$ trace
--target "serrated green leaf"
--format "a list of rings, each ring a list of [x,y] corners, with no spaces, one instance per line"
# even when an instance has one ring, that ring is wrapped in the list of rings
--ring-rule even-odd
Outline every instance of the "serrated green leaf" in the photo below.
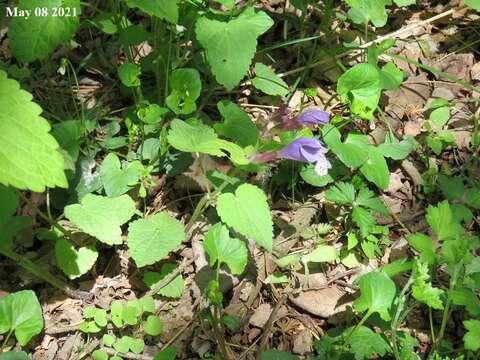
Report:
[[[20,89],[19,82],[8,78],[5,72],[0,70],[0,122],[0,184],[11,185],[20,189],[27,189],[38,192],[43,192],[46,187],[53,187],[57,186],[65,188],[68,186],[64,171],[64,161],[62,156],[58,151],[59,146],[54,137],[49,134],[50,126],[46,120],[40,116],[41,108],[36,104],[32,102],[32,94]]]
[[[206,17],[200,17],[196,23],[195,30],[197,39],[202,46],[206,51],[206,58],[217,81],[230,91],[235,87],[246,74],[256,50],[257,42],[257,38],[269,29],[274,23],[267,14],[261,11],[256,13],[253,8],[248,8],[241,15],[234,19],[227,22],[210,19]]]
[[[143,325],[144,329],[144,330],[148,335],[152,336],[156,336],[160,335],[163,329],[163,324],[161,320],[158,316],[153,315],[149,315],[146,321]]]
[[[170,94],[166,99],[167,106],[177,115],[183,114],[183,115],[192,113],[197,109],[196,105],[196,101],[200,95],[202,87],[201,79],[198,70],[191,68],[182,68],[174,70],[171,74],[169,81],[171,90]]]
[[[179,0],[127,0],[126,2],[129,7],[136,7],[140,9],[146,13],[151,16],[155,16],[159,18],[164,19],[174,24],[176,24],[178,21],[179,12],[178,7]]]
[[[453,222],[452,214],[449,203],[445,200],[437,205],[438,206],[429,205],[427,209],[426,218],[428,223],[439,240],[442,241],[450,238],[455,237],[460,234],[460,227],[458,223]]]
[[[218,223],[211,227],[205,237],[204,242],[204,248],[209,257],[210,266],[213,267],[218,260],[220,267],[223,263],[228,266],[232,274],[238,275],[243,273],[248,260],[248,253],[246,245],[243,241],[235,238],[230,238],[229,232],[228,228],[220,223]]]
[[[262,63],[255,63],[255,76],[252,80],[252,85],[263,92],[268,95],[277,96],[287,96],[290,91],[288,86],[283,79],[278,76],[272,69]]]
[[[467,331],[463,338],[464,340],[465,348],[469,350],[476,351],[480,349],[480,320],[467,320],[463,322],[463,323]],[[480,12],[480,5],[478,9]]]
[[[161,272],[145,272],[144,277],[144,281],[147,286],[151,288],[155,288],[162,280],[176,269],[178,265],[170,263],[162,264]],[[183,278],[181,274],[180,274],[171,281],[171,282],[158,291],[160,295],[172,298],[177,298],[181,296],[183,292],[184,286],[184,282]]]
[[[380,334],[376,333],[369,328],[364,326],[360,326],[355,329],[348,342],[351,352],[353,353],[356,360],[371,359],[376,355],[382,357],[388,353],[393,352],[386,338]],[[346,330],[348,332],[354,330],[351,328]]]
[[[355,206],[352,211],[352,219],[358,226],[360,230],[362,237],[366,237],[372,232],[374,228],[377,223],[374,217],[370,211],[358,206]]]
[[[70,279],[74,279],[84,274],[90,270],[96,262],[98,255],[98,253],[94,245],[82,247],[77,250],[65,239],[58,239],[55,244],[55,252],[57,264]]]
[[[388,188],[390,171],[389,172],[388,166],[385,159],[381,153],[377,148],[373,146],[368,146],[368,157],[364,164],[360,168],[360,170],[365,177],[376,185],[381,189],[384,190]]]
[[[362,63],[356,65],[347,71],[338,79],[337,86],[337,92],[342,102],[350,104],[350,109],[353,114],[361,118],[369,120],[373,119],[373,113],[378,105],[382,88],[379,70],[373,65],[366,63]]]
[[[359,298],[355,300],[354,305],[355,309],[360,312],[368,311],[370,313],[378,312],[381,318],[386,321],[390,321],[390,316],[389,312],[396,294],[396,287],[394,282],[383,272],[376,271],[365,274],[361,277],[358,282],[361,294]]]
[[[224,123],[214,125],[215,130],[221,135],[230,139],[240,146],[245,147],[249,145],[256,146],[259,136],[258,130],[248,115],[242,108],[232,102],[227,100],[218,102],[217,107],[224,119]]]
[[[30,290],[24,290],[10,294],[0,300],[0,334],[3,334],[13,332],[19,344],[25,346],[33,336],[37,335],[43,330],[43,322],[42,309],[38,300],[34,292]]]
[[[237,188],[235,194],[227,193],[221,194],[217,200],[217,211],[222,221],[235,230],[246,237],[253,240],[270,252],[272,251],[273,241],[273,225],[272,218],[266,197],[263,191],[257,187],[249,184],[243,184]]]
[[[27,17],[13,17],[9,26],[8,35],[10,42],[12,54],[22,62],[27,63],[32,61],[45,59],[60,45],[72,38],[79,24],[80,6],[80,0],[45,0],[40,4],[35,0],[20,0],[18,4],[18,10],[31,11],[31,15]],[[43,8],[47,10],[48,16],[39,15]],[[61,11],[67,12],[72,16],[58,16]],[[57,11],[57,16],[55,16],[55,11]]]
[[[463,287],[456,289],[449,291],[449,296],[453,303],[453,304],[458,305],[464,306],[470,315],[476,317],[480,316],[480,299],[472,290],[465,287]]]
[[[115,153],[111,153],[106,156],[101,165],[99,170],[102,183],[108,197],[113,198],[124,194],[131,189],[131,184],[136,184],[138,181],[140,172],[143,168],[142,164],[138,161],[129,162],[122,168],[118,157]]]
[[[351,183],[339,182],[337,184],[329,188],[325,195],[326,199],[337,204],[344,205],[353,205],[355,198],[355,188]]]
[[[478,210],[480,210],[480,189],[475,188],[473,189],[469,189],[466,195],[466,203],[470,206]]]
[[[463,197],[464,191],[464,185],[462,177],[451,177],[443,175],[440,175],[438,179],[438,183],[444,197],[449,200],[459,200]]]
[[[120,226],[126,223],[134,214],[136,210],[134,201],[126,194],[116,198],[110,198],[89,194],[82,199],[81,204],[75,204],[66,206],[64,211],[67,218],[74,224],[84,232],[96,238],[100,241],[109,245],[120,244],[122,243]]]
[[[413,276],[412,295],[417,301],[421,302],[434,309],[441,310],[444,308],[441,298],[444,292],[438,288],[434,288],[429,280],[430,278],[429,272],[427,264],[420,261],[415,261],[413,268]]]
[[[130,223],[128,231],[128,245],[131,255],[138,267],[142,267],[147,265],[151,265],[160,260],[168,256],[168,254],[179,246],[185,238],[185,232],[181,223],[164,212],[162,212],[145,219],[141,219]]]
[[[369,208],[383,215],[388,216],[389,212],[382,200],[378,197],[371,191],[367,188],[361,188],[355,200],[355,205],[363,206],[364,207]]]
[[[421,233],[414,233],[407,237],[409,244],[416,250],[420,253],[420,257],[422,261],[428,264],[434,264],[436,261],[436,252],[435,245],[433,241],[430,237],[425,235]]]

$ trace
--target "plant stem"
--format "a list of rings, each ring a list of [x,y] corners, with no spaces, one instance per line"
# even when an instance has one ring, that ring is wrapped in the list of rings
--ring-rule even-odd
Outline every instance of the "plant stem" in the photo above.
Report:
[[[22,201],[26,203],[29,207],[31,209],[40,217],[52,226],[64,234],[67,239],[71,241],[70,237],[71,235],[72,234],[57,222],[51,218],[41,210],[40,210],[38,206],[21,192],[17,190],[16,191],[17,195],[22,199]],[[78,244],[74,244],[72,245],[76,245]]]
[[[394,355],[396,360],[401,360],[396,336],[397,330],[399,323],[400,316],[404,307],[405,302],[406,298],[406,293],[409,289],[413,282],[413,276],[411,275],[403,288],[401,292],[399,297],[399,301],[393,321],[391,322],[392,340],[392,344]]]
[[[61,280],[39,266],[30,260],[8,248],[0,246],[0,254],[12,260],[20,266],[37,277],[62,291],[69,296],[73,298],[79,299],[83,299],[88,298],[88,293],[84,293],[73,289],[67,284],[62,280]]]
[[[7,345],[8,341],[13,333],[13,331],[15,330],[11,329],[5,338],[2,345],[0,349],[2,350],[2,353],[6,345]]]

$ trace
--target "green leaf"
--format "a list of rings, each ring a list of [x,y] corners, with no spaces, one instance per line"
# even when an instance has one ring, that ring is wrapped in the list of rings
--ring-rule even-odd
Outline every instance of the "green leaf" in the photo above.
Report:
[[[120,30],[119,37],[120,43],[125,47],[141,44],[143,42],[149,40],[149,34],[145,27],[136,25],[132,25],[127,27]]]
[[[421,233],[414,233],[407,237],[409,243],[414,249],[420,253],[420,259],[424,262],[428,264],[434,264],[436,261],[436,252],[435,245],[433,241],[430,237],[425,235]]]
[[[170,346],[159,352],[155,355],[154,360],[175,360],[177,356],[177,348],[173,346]]]
[[[463,322],[463,323],[468,332],[463,336],[465,348],[469,350],[476,351],[480,349],[480,320],[467,320]],[[480,5],[478,9],[480,12]]]
[[[167,106],[177,115],[184,114],[189,114],[193,112],[197,109],[196,105],[196,101],[200,95],[202,87],[200,75],[196,69],[190,68],[175,69],[171,74],[169,81],[171,90],[170,94],[166,99]]]
[[[449,296],[453,303],[453,304],[458,305],[464,306],[470,315],[476,317],[480,316],[480,299],[472,290],[465,287],[463,287],[456,289],[449,291]]]
[[[428,206],[426,216],[427,221],[430,226],[438,239],[441,241],[454,237],[460,234],[460,227],[458,223],[453,222],[452,212],[449,203],[445,200],[437,205],[437,207],[430,205]]]
[[[0,246],[8,248],[12,248],[12,239],[19,231],[32,226],[32,218],[29,216],[11,216],[15,214],[18,204],[18,200],[15,191],[11,188],[0,184],[0,235]]]
[[[325,198],[330,201],[340,205],[353,205],[355,198],[355,188],[351,183],[339,182],[337,184],[329,188],[325,195]]]
[[[77,161],[79,155],[80,149],[80,142],[83,136],[82,129],[82,123],[78,120],[67,120],[53,125],[52,134],[58,142],[61,148],[68,152],[68,153],[72,158],[73,161]]]
[[[75,204],[66,206],[64,211],[67,218],[74,224],[84,232],[96,238],[103,243],[110,245],[117,245],[122,244],[121,231],[120,227],[128,221],[134,214],[136,210],[134,201],[126,194],[116,198],[110,198],[89,194],[82,199],[81,204]]]
[[[79,330],[85,333],[97,333],[103,330],[94,322],[96,321],[83,321],[79,326]]]
[[[462,177],[451,177],[443,175],[438,176],[438,184],[445,198],[449,200],[458,200],[462,199],[464,192],[464,185]]]
[[[217,81],[224,86],[229,92],[233,89],[247,73],[252,59],[256,51],[257,42],[257,38],[269,29],[273,24],[272,20],[264,11],[256,12],[250,7],[236,18],[227,22],[210,19],[206,17],[201,17],[197,20],[195,29],[197,39],[201,45],[206,51],[206,58]]]
[[[97,308],[90,306],[91,307],[86,307],[84,310],[84,318],[89,319],[93,319],[97,325],[101,327],[105,327],[107,324],[107,314],[105,310],[103,309]]]
[[[126,2],[129,7],[136,7],[140,9],[146,13],[151,16],[155,16],[159,18],[164,19],[174,24],[178,22],[179,11],[178,7],[179,0],[127,0]]]
[[[466,202],[469,206],[474,208],[478,210],[480,210],[480,189],[475,188],[473,189],[469,189],[466,196]]]
[[[390,173],[385,159],[381,153],[377,148],[373,146],[368,146],[368,157],[366,161],[360,168],[360,170],[365,177],[370,181],[377,185],[380,189],[384,190],[388,188],[389,182],[389,177]]]
[[[440,107],[433,110],[430,114],[430,119],[435,125],[441,129],[447,123],[450,118],[450,107],[448,106],[443,106],[445,107]]]
[[[235,230],[246,237],[253,240],[270,252],[272,251],[273,241],[273,223],[272,218],[266,197],[263,191],[257,187],[249,184],[243,184],[237,188],[235,195],[231,193],[225,193],[220,195],[217,200],[217,211],[222,221]]]
[[[361,294],[359,298],[355,300],[354,305],[355,309],[360,312],[368,311],[370,313],[378,312],[381,318],[386,321],[390,321],[390,316],[389,312],[396,294],[396,287],[394,282],[383,272],[376,271],[365,274],[361,277],[358,282]]]
[[[16,339],[20,345],[25,346],[33,336],[37,335],[43,330],[43,322],[42,309],[38,300],[34,292],[30,290],[24,290],[10,294],[0,300],[0,334],[14,332]]]
[[[416,143],[413,137],[406,137],[401,141],[397,143],[387,143],[381,144],[377,147],[381,154],[385,157],[390,158],[394,160],[402,160],[408,157],[408,155],[416,148]]]
[[[29,358],[27,354],[25,352],[21,351],[6,351],[8,352],[0,353],[0,360],[29,360]]]
[[[289,278],[285,275],[277,272],[278,273],[273,273],[268,276],[265,279],[264,283],[267,284],[274,284],[287,283],[289,282]]]
[[[96,262],[98,255],[98,253],[94,245],[82,247],[77,250],[65,239],[56,240],[55,249],[56,260],[57,264],[70,279],[74,279],[84,274],[90,270]]]
[[[358,326],[353,333],[348,341],[351,351],[354,355],[356,360],[370,359],[375,358],[374,354],[378,355],[375,357],[382,357],[388,353],[392,352],[389,342],[380,334],[376,333],[369,328],[364,326]],[[352,328],[346,330],[348,333],[354,329]]]
[[[367,237],[373,230],[377,222],[371,212],[359,206],[355,206],[352,211],[352,220],[359,226],[362,237]]]
[[[390,215],[388,210],[380,198],[378,197],[371,191],[367,188],[361,188],[355,200],[355,205],[362,206],[373,210],[385,216]]]
[[[216,131],[221,135],[232,140],[237,144],[243,147],[250,145],[256,146],[259,136],[258,130],[250,118],[241,107],[228,100],[225,100],[218,102],[217,106],[220,113],[225,120],[224,123],[214,125]]]
[[[247,164],[248,160],[245,158],[245,154],[242,148],[237,145],[227,141],[219,139],[215,132],[211,127],[201,124],[191,125],[186,122],[176,119],[171,122],[171,127],[168,133],[168,140],[171,145],[178,150],[185,152],[195,152],[204,153],[215,156],[222,157],[226,156],[224,150],[230,153],[230,160],[239,164]]]
[[[121,353],[125,353],[129,351],[131,342],[134,339],[128,336],[123,336],[119,339],[117,339],[113,345],[113,348],[117,351]]]
[[[346,165],[352,168],[356,168],[362,165],[368,157],[368,143],[367,138],[363,135],[353,134],[349,134],[345,142],[341,143],[341,135],[337,128],[331,124],[327,124],[322,129],[323,138],[329,149],[338,156],[341,161]]]
[[[338,79],[337,86],[337,91],[342,102],[350,104],[350,109],[353,114],[362,118],[369,120],[373,119],[373,114],[378,104],[382,88],[379,70],[373,65],[366,63],[362,63],[356,65],[347,71]],[[366,0],[367,3],[373,0]]]
[[[243,241],[235,238],[230,238],[228,228],[220,223],[218,223],[211,227],[205,237],[204,242],[204,248],[209,257],[209,263],[212,268],[218,260],[219,266],[224,263],[228,266],[232,274],[238,275],[243,273],[248,260],[248,253],[246,245]]]
[[[145,345],[144,340],[140,338],[138,339],[134,339],[130,338],[129,342],[130,342],[129,346],[131,351],[136,354],[141,354],[143,351],[145,347]]]
[[[348,13],[353,22],[357,24],[366,24],[371,21],[376,27],[383,27],[387,22],[388,17],[385,6],[391,2],[387,0],[346,0],[347,3],[351,8]]]
[[[383,89],[388,90],[394,90],[399,88],[402,83],[404,79],[404,74],[393,62],[389,62],[383,66],[380,72],[380,78]]]
[[[339,257],[338,251],[335,247],[327,245],[318,245],[312,252],[301,257],[301,261],[306,264],[312,262],[316,263],[327,262],[332,262],[338,259]]]
[[[270,68],[262,63],[255,63],[255,78],[252,79],[252,85],[263,92],[268,95],[277,96],[282,96],[284,97],[288,95],[290,91],[288,86],[283,79],[276,75],[274,71]]]
[[[156,336],[160,335],[163,329],[163,324],[161,320],[158,316],[153,315],[149,315],[145,323],[143,324],[144,330],[148,335],[152,336]]]
[[[151,288],[154,288],[170,274],[177,268],[177,265],[172,263],[162,264],[161,272],[144,272],[144,281],[147,286]],[[177,298],[181,296],[183,292],[184,286],[184,282],[183,278],[181,274],[180,274],[174,278],[174,279],[161,289],[158,292],[160,295],[172,298]]]
[[[260,358],[260,360],[298,360],[298,357],[295,356],[287,352],[282,351],[275,349],[271,349],[261,353]]]
[[[121,301],[116,300],[112,302],[110,309],[112,323],[118,328],[121,328],[123,325],[123,309],[124,307]]]
[[[182,225],[179,221],[171,217],[166,212],[162,212],[145,219],[137,220],[129,224],[128,245],[131,255],[138,267],[143,267],[147,265],[151,265],[158,261],[167,257],[169,253],[177,248],[185,239],[186,235]]]
[[[412,5],[416,3],[416,0],[393,0],[396,5],[399,6],[399,7]]]
[[[95,350],[92,354],[93,359],[96,360],[108,360],[109,358],[108,354],[100,350]]]
[[[413,269],[413,276],[414,282],[412,286],[412,295],[417,301],[421,302],[434,309],[441,310],[444,308],[441,298],[440,298],[444,293],[442,289],[432,287],[430,280],[429,282],[430,276],[428,270],[428,265],[420,261],[415,261]]]
[[[137,183],[139,179],[139,174],[143,167],[139,161],[130,162],[124,165],[123,169],[121,168],[121,164],[118,156],[114,153],[109,153],[105,158],[102,163],[99,170],[102,183],[106,193],[109,198],[117,197],[124,194],[131,189],[131,185]]]
[[[12,54],[22,62],[27,63],[32,61],[45,59],[60,45],[72,38],[79,24],[80,6],[80,0],[45,0],[40,3],[36,0],[20,0],[18,4],[18,10],[29,10],[32,14],[27,17],[13,17],[8,30]],[[72,16],[59,16],[61,10]],[[43,16],[42,9],[46,9],[48,16]]]
[[[50,127],[47,121],[40,116],[41,108],[36,104],[32,102],[32,94],[20,89],[19,82],[8,78],[5,72],[0,70],[0,122],[0,184],[11,185],[20,189],[27,189],[37,192],[43,192],[45,188],[59,186],[65,188],[69,187],[64,172],[64,162],[63,157],[58,151],[59,146],[54,137],[49,134]]]
[[[102,338],[103,344],[106,346],[111,347],[115,341],[115,337],[111,335],[107,334],[104,334]]]
[[[129,87],[136,87],[140,86],[141,82],[139,76],[141,73],[141,69],[139,65],[131,63],[126,63],[121,65],[118,69],[118,74],[121,81],[124,86]]]

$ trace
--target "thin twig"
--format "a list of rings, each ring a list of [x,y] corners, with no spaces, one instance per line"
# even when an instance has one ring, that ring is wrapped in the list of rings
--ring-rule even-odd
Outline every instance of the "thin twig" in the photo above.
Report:
[[[281,299],[280,299],[271,313],[266,324],[265,324],[263,333],[261,337],[256,356],[256,360],[260,360],[261,358],[261,354],[264,348],[266,347],[271,327],[276,319],[277,314],[280,308],[285,302],[287,298],[287,294],[284,294]]]

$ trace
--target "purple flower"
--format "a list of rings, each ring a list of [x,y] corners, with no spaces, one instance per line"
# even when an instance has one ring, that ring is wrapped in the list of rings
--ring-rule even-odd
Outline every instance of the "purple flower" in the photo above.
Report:
[[[316,163],[315,170],[319,176],[326,175],[331,167],[331,165],[325,155],[328,151],[319,140],[312,138],[299,138],[286,146],[286,147],[277,153],[278,157],[293,160],[310,163]]]
[[[324,125],[329,122],[329,115],[327,112],[316,109],[311,109],[307,110],[292,118],[288,117],[288,113],[284,113],[284,111],[282,108],[282,114],[280,117],[283,123],[283,128],[286,130],[291,130],[307,126],[312,126],[320,124]]]
[[[310,125],[322,124],[323,125],[327,124],[329,122],[330,116],[327,112],[316,109],[310,109],[303,112],[299,115],[297,117],[297,122],[300,124],[305,126]]]

